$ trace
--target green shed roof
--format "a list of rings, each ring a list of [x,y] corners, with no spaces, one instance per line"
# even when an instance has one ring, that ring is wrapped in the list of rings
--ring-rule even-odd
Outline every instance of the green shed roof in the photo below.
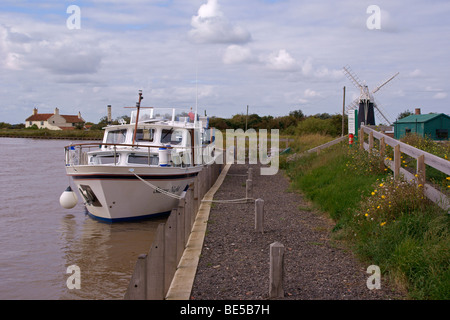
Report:
[[[440,114],[432,113],[434,114],[429,114],[411,115],[396,121],[395,123],[417,123],[415,122],[421,123],[426,122],[438,117],[443,116],[449,118],[450,118],[449,116],[443,113],[438,113]]]

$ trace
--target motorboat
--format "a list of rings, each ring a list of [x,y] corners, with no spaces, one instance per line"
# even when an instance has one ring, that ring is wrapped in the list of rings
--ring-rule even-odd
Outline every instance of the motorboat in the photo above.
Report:
[[[92,143],[72,144],[65,147],[65,164],[67,175],[72,178],[90,216],[101,221],[110,222],[140,219],[168,214],[177,206],[182,193],[194,180],[203,166],[212,163],[217,155],[214,145],[214,129],[209,127],[207,117],[199,117],[196,111],[177,113],[176,108],[141,108],[142,91],[139,91],[139,100],[132,111],[129,123],[122,121],[118,124],[106,126],[102,143]]]

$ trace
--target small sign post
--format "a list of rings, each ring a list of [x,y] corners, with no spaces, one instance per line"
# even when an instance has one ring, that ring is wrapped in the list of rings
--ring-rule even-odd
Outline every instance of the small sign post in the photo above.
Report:
[[[351,134],[352,133],[356,140],[358,136],[358,125],[357,121],[358,117],[358,112],[355,108],[355,110],[350,110],[348,114],[348,133]]]

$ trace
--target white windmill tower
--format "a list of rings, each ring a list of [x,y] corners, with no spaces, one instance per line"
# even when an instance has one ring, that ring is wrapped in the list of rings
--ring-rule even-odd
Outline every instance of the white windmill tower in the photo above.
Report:
[[[384,82],[376,87],[372,92],[370,92],[368,86],[359,79],[349,66],[345,66],[343,69],[347,77],[360,91],[360,96],[356,99],[350,104],[346,108],[346,113],[352,110],[359,108],[358,115],[358,125],[362,122],[367,125],[375,125],[375,113],[380,121],[386,121],[388,125],[392,125],[392,121],[387,117],[386,112],[382,113],[380,105],[376,103],[373,95],[389,82],[397,76],[400,73],[398,72],[394,75]]]

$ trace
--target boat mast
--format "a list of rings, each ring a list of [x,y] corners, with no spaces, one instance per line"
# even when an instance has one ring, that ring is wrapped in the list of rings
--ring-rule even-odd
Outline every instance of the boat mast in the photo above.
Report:
[[[139,90],[139,100],[136,104],[137,112],[135,124],[135,128],[133,136],[133,140],[132,144],[134,145],[135,144],[136,136],[137,132],[138,124],[140,109],[140,105],[143,98],[142,95],[142,90]]]

